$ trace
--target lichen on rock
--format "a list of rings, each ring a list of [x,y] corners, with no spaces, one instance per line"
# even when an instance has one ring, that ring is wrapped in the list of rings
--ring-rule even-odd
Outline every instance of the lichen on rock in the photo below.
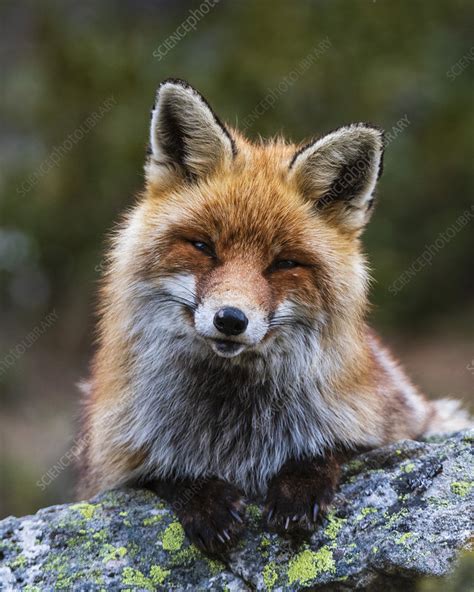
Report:
[[[246,533],[241,544],[221,561],[207,558],[189,543],[174,513],[149,491],[125,489],[109,492],[93,500],[43,509],[34,516],[6,519],[0,522],[0,590],[36,592],[70,590],[98,592],[102,590],[210,590],[234,592],[251,590],[279,592],[305,589],[342,592],[358,589],[389,592],[415,590],[422,576],[432,576],[423,590],[437,589],[436,579],[451,572],[461,549],[468,548],[472,535],[473,480],[473,430],[422,442],[404,441],[361,455],[343,467],[342,481],[332,507],[310,541],[295,544],[264,530],[261,510],[255,502],[250,507]]]

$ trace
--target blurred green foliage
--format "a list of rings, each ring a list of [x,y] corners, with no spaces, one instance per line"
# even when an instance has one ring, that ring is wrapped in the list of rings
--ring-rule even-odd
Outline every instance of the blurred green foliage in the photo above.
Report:
[[[141,185],[149,112],[158,81],[171,75],[185,78],[200,89],[229,123],[238,124],[321,40],[328,38],[332,45],[249,130],[251,137],[281,132],[297,140],[324,132],[347,122],[370,120],[389,130],[405,115],[411,123],[387,149],[384,175],[379,185],[380,205],[366,237],[377,277],[376,301],[383,304],[383,321],[412,327],[472,305],[474,235],[471,226],[460,233],[398,298],[387,295],[387,286],[473,202],[474,112],[472,101],[474,67],[468,67],[453,80],[447,72],[472,48],[473,4],[467,1],[420,2],[322,1],[283,2],[242,0],[218,3],[159,61],[152,53],[189,16],[188,9],[198,10],[200,2],[103,2],[99,3],[45,2],[12,3],[3,9],[23,28],[19,41],[12,36],[11,59],[5,62],[3,125],[15,145],[2,175],[1,226],[23,230],[34,244],[35,263],[46,276],[52,303],[72,286],[88,295],[95,265],[100,262],[103,236],[119,212]],[[17,191],[53,150],[111,95],[117,105],[45,175],[23,196]],[[3,306],[16,306],[2,292]]]
[[[410,123],[388,146],[376,213],[364,237],[374,272],[373,302],[375,323],[384,329],[411,334],[428,332],[437,325],[472,333],[474,280],[474,219],[454,236],[397,296],[387,289],[473,202],[474,110],[472,106],[474,69],[473,46],[474,4],[469,0],[398,0],[300,0],[217,0],[197,24],[161,60],[153,54],[203,2],[131,0],[93,2],[4,0],[0,6],[3,29],[1,44],[2,85],[0,203],[0,358],[50,310],[58,310],[60,321],[42,340],[41,349],[50,351],[49,362],[35,369],[41,373],[54,366],[70,368],[68,401],[74,400],[72,384],[84,370],[91,342],[93,295],[100,272],[106,233],[141,188],[150,109],[158,83],[169,76],[185,78],[207,97],[221,117],[236,127],[324,38],[332,44],[246,132],[253,138],[280,133],[299,141],[353,121],[371,121],[390,131],[402,117]],[[0,375],[0,394],[5,409],[12,413],[34,396],[37,385],[24,377],[33,369],[20,360]],[[115,104],[45,174],[38,174],[41,166],[111,96]],[[58,393],[52,405],[71,413]],[[55,391],[50,376],[40,392]]]

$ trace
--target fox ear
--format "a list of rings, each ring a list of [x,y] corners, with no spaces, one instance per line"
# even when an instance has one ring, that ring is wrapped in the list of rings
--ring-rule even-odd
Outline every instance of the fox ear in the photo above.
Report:
[[[372,194],[382,170],[383,150],[383,131],[364,124],[354,124],[339,129],[304,147],[295,154],[290,164],[290,173],[295,179],[298,187],[305,197],[313,201],[316,209],[328,217],[341,228],[351,232],[360,231],[369,220],[374,198]]]
[[[151,116],[149,159],[146,170],[148,181],[170,176],[177,176],[188,181],[196,181],[210,174],[220,165],[232,159],[236,152],[235,143],[227,129],[220,121],[202,96],[184,81],[171,79],[163,82],[158,88],[154,107]]]

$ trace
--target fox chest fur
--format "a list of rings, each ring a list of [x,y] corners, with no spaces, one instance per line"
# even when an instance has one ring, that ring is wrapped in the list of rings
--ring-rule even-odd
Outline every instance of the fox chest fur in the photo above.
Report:
[[[198,358],[190,359],[189,351],[177,352],[174,347],[172,356],[159,355],[156,363],[139,365],[139,379],[134,389],[135,394],[123,411],[124,425],[117,443],[132,451],[146,450],[146,458],[133,476],[138,479],[219,477],[235,484],[249,495],[264,494],[268,482],[290,456],[298,458],[317,455],[344,439],[344,420],[352,419],[353,431],[357,430],[353,412],[340,406],[332,410],[325,402],[318,388],[316,377],[303,374],[285,366],[285,357],[273,361],[274,367],[267,367],[264,359],[249,360],[242,366],[229,363],[224,366]],[[352,433],[345,438],[350,441]]]

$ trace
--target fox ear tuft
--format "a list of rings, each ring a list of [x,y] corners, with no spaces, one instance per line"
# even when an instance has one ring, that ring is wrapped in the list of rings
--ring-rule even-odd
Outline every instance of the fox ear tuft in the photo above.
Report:
[[[192,182],[206,177],[221,165],[232,160],[236,152],[234,140],[227,129],[219,120],[203,97],[193,88],[182,80],[168,79],[159,86],[151,116],[149,157],[146,167],[147,179],[152,181],[164,177],[177,177]]]
[[[306,145],[295,154],[290,164],[290,172],[304,196],[313,201],[316,210],[327,216],[336,224],[347,231],[354,232],[360,231],[370,218],[373,202],[373,193],[376,183],[382,172],[383,150],[383,130],[364,124],[354,124],[339,129],[310,144]]]

